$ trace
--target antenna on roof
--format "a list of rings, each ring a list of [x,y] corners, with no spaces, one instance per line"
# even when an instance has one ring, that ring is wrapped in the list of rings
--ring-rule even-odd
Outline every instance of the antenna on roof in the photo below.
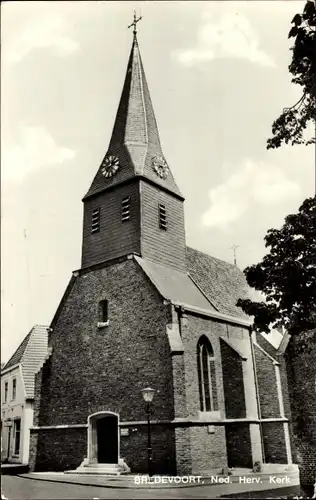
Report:
[[[240,245],[235,245],[235,244],[231,246],[230,249],[233,250],[234,256],[234,265],[237,265],[236,254],[236,249],[240,247]]]

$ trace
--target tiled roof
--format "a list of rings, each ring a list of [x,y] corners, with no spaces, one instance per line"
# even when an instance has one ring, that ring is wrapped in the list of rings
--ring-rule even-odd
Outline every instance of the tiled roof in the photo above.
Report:
[[[236,317],[249,318],[236,304],[238,298],[250,298],[260,300],[250,288],[247,284],[245,277],[242,271],[236,266],[191,248],[187,247],[186,255],[188,273],[182,273],[157,264],[148,260],[135,256],[136,261],[140,264],[142,268],[163,297],[182,304],[209,310],[216,311]]]
[[[190,278],[188,274],[183,273],[155,263],[146,259],[135,256],[135,260],[139,263],[145,273],[160,293],[165,299],[179,302],[184,304],[214,311],[216,310]]]
[[[119,169],[113,177],[105,178],[102,174],[102,162],[88,192],[85,197],[96,194],[104,189],[125,181],[136,176],[141,175],[178,195],[182,196],[171,173],[164,179],[160,178],[154,171],[152,167],[152,157],[163,156],[160,141],[158,129],[141,58],[138,43],[136,38],[133,43],[128,63],[126,75],[119,105],[108,150],[104,158],[110,156],[116,156],[119,160]]]
[[[208,255],[192,248],[187,247],[187,262],[188,270],[193,279],[202,290],[209,300],[221,313],[228,314],[239,317],[248,317],[236,304],[238,298],[246,298],[250,297],[252,292],[247,284],[244,274],[237,266]]]
[[[33,398],[34,396],[35,373],[44,360],[47,353],[48,345],[48,332],[49,328],[47,326],[35,325],[22,342],[8,362],[3,368],[3,370],[9,368],[17,363],[21,364],[22,372],[26,395],[26,398]]]
[[[14,353],[9,360],[2,368],[2,369],[6,369],[11,367],[21,362],[22,359],[27,346],[30,338],[31,332],[27,334],[27,335],[23,340],[17,349]]]

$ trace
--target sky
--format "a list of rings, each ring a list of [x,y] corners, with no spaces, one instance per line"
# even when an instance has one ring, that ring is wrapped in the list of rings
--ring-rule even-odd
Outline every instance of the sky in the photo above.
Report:
[[[285,107],[294,104],[300,95],[288,72],[291,42],[287,37],[293,15],[303,9],[304,1],[123,2],[44,2],[15,1],[2,3],[1,36],[2,49],[1,88],[1,165],[2,223],[1,227],[2,317],[2,362],[7,360],[34,324],[50,324],[73,271],[80,268],[83,208],[81,199],[85,195],[107,149],[122,88],[133,35],[127,27],[133,20],[133,8],[143,17],[138,26],[138,41],[159,129],[164,154],[185,199],[186,234],[187,244],[216,257],[233,262],[232,246],[236,244],[237,265],[242,269],[261,260],[265,252],[264,237],[269,227],[280,228],[287,214],[296,212],[304,199],[314,194],[314,146],[289,146],[267,151],[266,140],[271,134],[271,125]]]

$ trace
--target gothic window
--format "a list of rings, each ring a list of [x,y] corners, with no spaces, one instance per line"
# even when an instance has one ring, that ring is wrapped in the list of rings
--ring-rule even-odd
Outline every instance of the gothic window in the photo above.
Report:
[[[91,233],[95,233],[99,231],[100,229],[100,208],[96,208],[92,210],[91,227]]]
[[[159,225],[160,229],[167,230],[167,218],[165,205],[161,204],[159,204]]]
[[[217,396],[215,372],[215,360],[211,344],[207,338],[203,336],[200,339],[197,346],[197,354],[198,376],[199,382],[200,404],[201,411],[214,411],[218,409]]]
[[[122,209],[121,214],[122,218],[122,222],[126,222],[126,221],[130,220],[130,195],[122,200]]]

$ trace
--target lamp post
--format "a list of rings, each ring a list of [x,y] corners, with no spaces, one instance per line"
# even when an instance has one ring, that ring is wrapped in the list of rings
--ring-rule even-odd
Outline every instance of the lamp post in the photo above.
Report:
[[[148,474],[150,478],[152,475],[152,454],[151,439],[150,418],[150,405],[153,400],[155,390],[150,388],[149,386],[141,391],[143,396],[143,398],[146,404],[147,419],[148,439]]]

